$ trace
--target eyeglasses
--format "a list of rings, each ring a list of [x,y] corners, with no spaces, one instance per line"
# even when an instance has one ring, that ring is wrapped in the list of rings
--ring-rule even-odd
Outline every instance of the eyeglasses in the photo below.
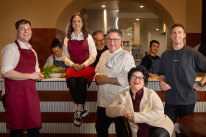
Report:
[[[112,42],[117,42],[121,39],[115,39],[117,38],[111,39],[112,38],[107,38],[107,41],[111,42],[114,41]]]
[[[133,78],[131,79],[138,80],[136,79],[141,80],[145,78],[141,76],[139,76],[139,77],[135,75],[130,76]]]
[[[95,39],[96,42],[100,42],[104,41],[104,39],[98,40]]]

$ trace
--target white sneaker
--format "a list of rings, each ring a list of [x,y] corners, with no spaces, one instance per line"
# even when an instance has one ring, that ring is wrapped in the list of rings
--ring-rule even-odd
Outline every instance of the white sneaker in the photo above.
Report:
[[[80,125],[81,127],[82,119],[81,111],[75,111],[74,118],[74,122],[73,120],[74,125],[79,127]]]

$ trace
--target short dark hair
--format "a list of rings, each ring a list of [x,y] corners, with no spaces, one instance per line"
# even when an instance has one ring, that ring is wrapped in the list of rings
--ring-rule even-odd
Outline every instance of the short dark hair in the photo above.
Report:
[[[181,24],[174,24],[173,26],[172,24],[171,30],[172,32],[173,28],[180,27],[185,31],[185,29],[183,25]]]
[[[25,19],[20,19],[22,20],[17,21],[15,24],[16,29],[18,29],[21,24],[29,24],[31,28],[31,22]]]
[[[150,48],[154,42],[155,43],[156,43],[160,45],[159,41],[155,40],[151,40],[150,43]]]
[[[148,79],[149,75],[147,70],[144,66],[140,65],[138,65],[135,67],[130,69],[130,71],[128,73],[128,81],[129,83],[131,79],[131,75],[132,76],[134,72],[141,72],[142,73],[144,77],[144,82],[146,86],[148,82]]]
[[[94,31],[92,35],[94,39],[96,35],[96,34],[101,33],[103,34],[104,37],[104,35],[103,31],[99,30],[95,30],[97,31]]]
[[[115,28],[110,29],[107,33],[107,37],[109,33],[113,33],[114,32],[118,33],[120,38],[122,39],[123,36],[121,31]]]
[[[57,47],[62,48],[62,45],[60,41],[56,38],[52,41],[51,46],[51,48],[53,48]]]

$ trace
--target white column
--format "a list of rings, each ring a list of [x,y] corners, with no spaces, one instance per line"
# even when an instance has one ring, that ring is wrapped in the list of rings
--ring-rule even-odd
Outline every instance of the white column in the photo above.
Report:
[[[134,22],[134,44],[140,44],[140,23],[138,22]]]

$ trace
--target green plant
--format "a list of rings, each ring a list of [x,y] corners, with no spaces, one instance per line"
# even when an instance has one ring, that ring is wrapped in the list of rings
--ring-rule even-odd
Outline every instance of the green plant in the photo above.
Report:
[[[66,72],[66,68],[60,67],[56,67],[53,65],[49,66],[45,66],[47,67],[43,68],[43,72],[42,72],[44,76],[45,80],[46,79],[50,78],[50,74],[55,73],[65,73]]]

